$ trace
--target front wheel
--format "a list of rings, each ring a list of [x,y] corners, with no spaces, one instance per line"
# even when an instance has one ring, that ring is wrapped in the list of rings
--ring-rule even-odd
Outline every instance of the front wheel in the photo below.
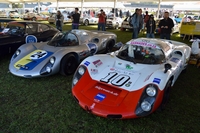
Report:
[[[88,26],[89,25],[89,21],[87,20],[85,20],[84,23],[85,26]]]
[[[76,58],[73,54],[68,54],[70,55],[67,55],[63,58],[61,62],[60,73],[65,76],[70,75],[74,73],[78,65],[78,62]]]

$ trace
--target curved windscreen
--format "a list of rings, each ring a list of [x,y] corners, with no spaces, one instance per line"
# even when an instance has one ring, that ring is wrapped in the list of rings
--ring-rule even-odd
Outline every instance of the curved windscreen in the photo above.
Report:
[[[74,46],[79,44],[77,36],[74,34],[69,32],[65,33],[60,32],[56,34],[47,44],[53,46],[61,47],[70,46]]]
[[[2,32],[3,33],[14,35],[20,36],[24,35],[25,31],[25,27],[24,24],[18,23],[12,22],[14,23],[9,23],[7,26]]]
[[[118,54],[117,57],[124,60],[129,61],[136,63],[147,64],[160,64],[165,60],[165,56],[162,50],[161,49],[152,47],[144,46],[134,45],[128,44],[126,45],[122,48],[121,49]]]

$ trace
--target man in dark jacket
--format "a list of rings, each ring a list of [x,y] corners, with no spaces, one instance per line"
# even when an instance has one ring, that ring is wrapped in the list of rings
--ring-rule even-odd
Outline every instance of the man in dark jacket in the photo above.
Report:
[[[160,38],[162,39],[166,39],[170,40],[170,36],[172,31],[173,26],[174,28],[174,23],[172,19],[170,18],[169,17],[169,12],[165,12],[164,15],[164,19],[160,20],[158,27],[162,30],[161,31]]]
[[[80,17],[80,13],[78,11],[80,10],[77,8],[75,8],[75,13],[71,16],[72,20],[72,29],[79,29],[79,23]]]

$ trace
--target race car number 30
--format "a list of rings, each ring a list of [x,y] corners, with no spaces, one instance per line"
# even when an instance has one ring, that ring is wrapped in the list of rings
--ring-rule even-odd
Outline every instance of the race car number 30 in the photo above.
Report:
[[[109,82],[113,85],[118,86],[122,86],[131,78],[127,75],[121,74],[119,74],[115,72],[111,72],[109,73],[107,74],[109,75],[105,75],[107,76],[99,80],[102,82],[109,83]]]

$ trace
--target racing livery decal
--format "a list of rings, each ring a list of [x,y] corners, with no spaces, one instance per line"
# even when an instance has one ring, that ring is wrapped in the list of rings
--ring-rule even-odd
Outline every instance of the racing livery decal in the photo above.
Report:
[[[103,64],[101,60],[97,60],[92,63],[96,66],[94,67],[98,67],[102,65]]]
[[[106,95],[101,93],[98,93],[94,98],[95,101],[99,102],[103,101],[106,97]]]
[[[44,60],[53,54],[53,52],[46,51],[40,50],[36,50],[32,52],[21,59],[14,64],[14,67],[20,70],[32,70],[34,68]]]
[[[84,63],[85,66],[89,66],[90,62],[86,61]]]
[[[97,44],[93,43],[88,43],[87,46],[89,50],[91,55],[93,55],[97,53],[98,49],[98,48]]]
[[[160,84],[161,79],[157,78],[154,78],[153,82],[159,84]]]

